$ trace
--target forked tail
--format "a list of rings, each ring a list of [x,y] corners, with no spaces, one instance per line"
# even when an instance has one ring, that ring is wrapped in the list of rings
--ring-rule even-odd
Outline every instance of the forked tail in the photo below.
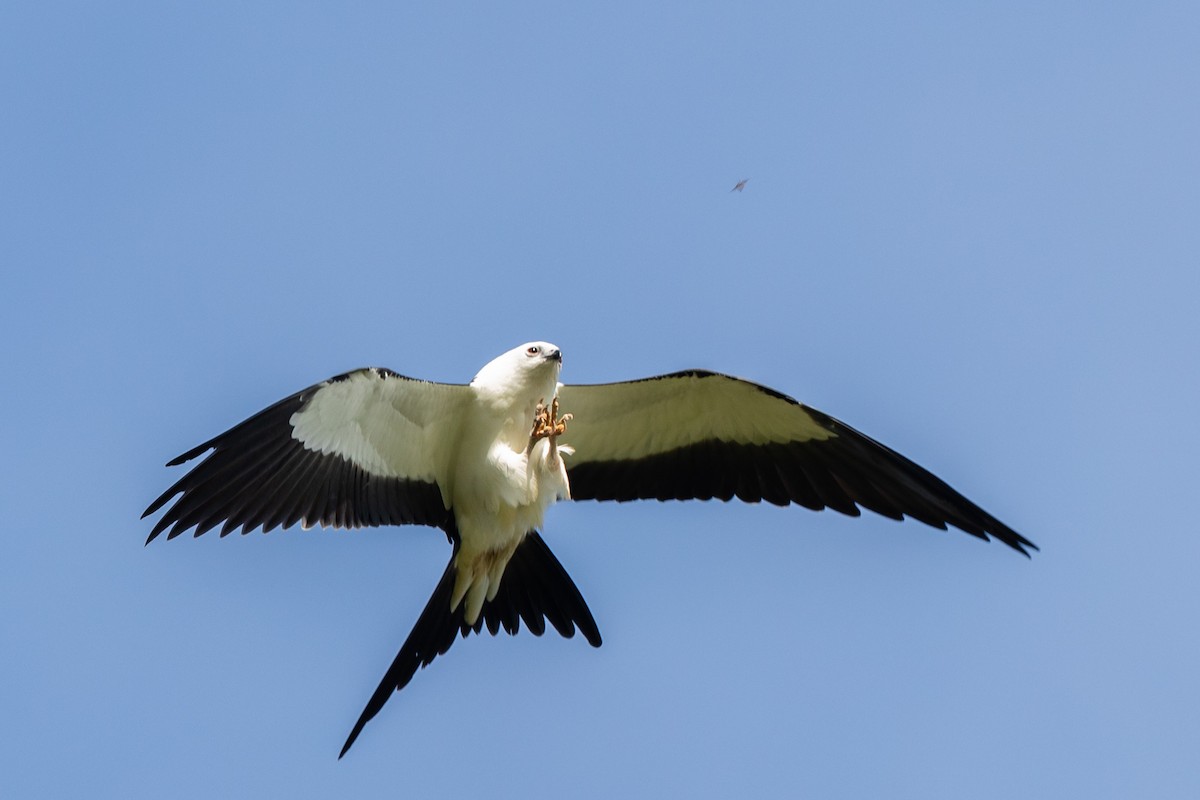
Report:
[[[478,633],[485,627],[494,636],[502,629],[510,635],[517,633],[521,620],[536,637],[545,633],[547,620],[563,637],[572,638],[577,628],[593,647],[601,646],[601,638],[592,615],[578,589],[537,532],[530,532],[519,545],[506,567],[495,599],[485,603],[478,620],[471,626],[464,621],[464,602],[451,611],[450,603],[457,572],[453,556],[424,610],[354,726],[339,755],[339,760],[349,750],[364,727],[383,707],[393,692],[405,688],[418,669],[429,665],[437,656],[446,653],[459,634],[465,638],[470,632]]]

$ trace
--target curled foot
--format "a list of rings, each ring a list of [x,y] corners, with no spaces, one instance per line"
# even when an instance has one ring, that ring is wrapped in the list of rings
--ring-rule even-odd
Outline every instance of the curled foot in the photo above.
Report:
[[[557,437],[566,432],[566,423],[573,418],[570,413],[559,416],[559,402],[556,396],[548,408],[544,403],[539,402],[535,411],[528,450],[532,450],[533,445],[540,439],[545,438],[549,439],[552,449],[555,445]]]

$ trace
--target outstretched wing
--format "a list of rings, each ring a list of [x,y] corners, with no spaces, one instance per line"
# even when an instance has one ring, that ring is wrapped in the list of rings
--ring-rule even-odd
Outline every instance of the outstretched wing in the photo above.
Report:
[[[221,536],[241,526],[243,534],[260,526],[266,531],[298,522],[344,528],[405,524],[445,525],[448,513],[439,483],[443,483],[462,410],[469,399],[469,387],[414,380],[380,368],[364,368],[332,378],[286,398],[214,438],[168,462],[172,467],[213,451],[146,508],[143,517],[154,513],[178,496],[151,531],[147,543],[169,528],[168,539],[194,527],[197,537],[222,522]]]
[[[919,465],[843,423],[772,389],[725,375],[702,371],[687,371],[624,383],[561,386],[558,397],[563,411],[574,415],[562,440],[576,451],[565,457],[573,500],[606,500],[720,498],[786,505],[793,502],[818,511],[827,507],[852,516],[860,515],[860,506],[894,519],[911,517],[943,530],[949,524],[985,540],[992,536],[1024,554],[1037,547]]]

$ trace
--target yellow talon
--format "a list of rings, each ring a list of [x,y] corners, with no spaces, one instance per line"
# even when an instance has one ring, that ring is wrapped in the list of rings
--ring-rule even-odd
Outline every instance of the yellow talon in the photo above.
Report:
[[[573,418],[572,414],[565,414],[560,417],[558,415],[559,403],[556,396],[548,407],[542,402],[538,403],[535,410],[529,445],[530,451],[536,441],[543,438],[550,438],[553,445],[555,439],[566,432],[566,422]]]

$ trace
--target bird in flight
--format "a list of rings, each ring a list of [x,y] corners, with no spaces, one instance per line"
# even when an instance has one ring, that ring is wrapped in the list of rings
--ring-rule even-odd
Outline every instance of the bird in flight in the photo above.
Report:
[[[164,532],[169,540],[193,528],[196,537],[220,525],[220,535],[301,524],[343,528],[411,524],[440,527],[452,546],[451,558],[428,603],[349,734],[338,758],[348,751],[364,727],[415,674],[469,633],[516,634],[521,624],[540,637],[548,623],[565,638],[579,631],[593,647],[602,644],[598,628],[582,595],[539,534],[547,509],[558,500],[719,499],[832,509],[856,517],[862,507],[897,520],[909,517],[943,530],[950,525],[985,541],[993,537],[1028,557],[1033,544],[923,468],[840,421],[772,389],[723,374],[694,370],[625,382],[590,385],[561,385],[562,350],[550,343],[531,342],[504,353],[484,366],[469,384],[443,384],[409,378],[383,368],[363,368],[323,381],[284,399],[168,462],[171,467],[208,455],[149,505],[142,518],[168,507],[149,533],[147,544]]]
[[[748,182],[748,179],[742,179],[736,183],[731,192],[733,191],[742,192]]]

